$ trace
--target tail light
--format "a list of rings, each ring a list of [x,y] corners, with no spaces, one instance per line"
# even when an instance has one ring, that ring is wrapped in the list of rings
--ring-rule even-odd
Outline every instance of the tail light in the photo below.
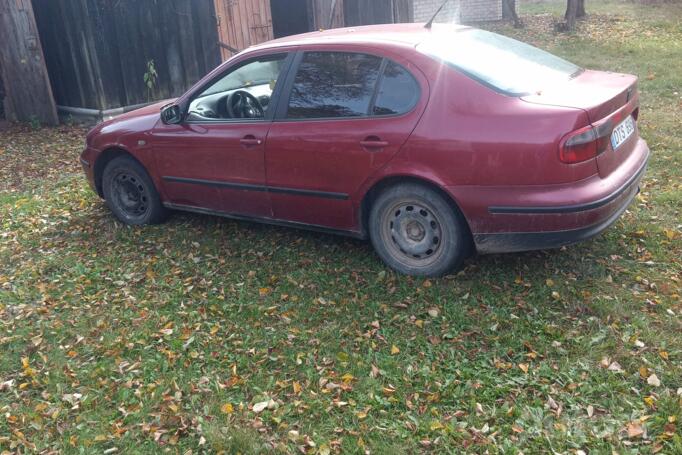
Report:
[[[562,141],[560,147],[560,159],[563,163],[572,164],[583,162],[596,157],[607,150],[610,138],[613,128],[613,123],[609,121],[597,127],[591,126],[582,128],[566,135]]]

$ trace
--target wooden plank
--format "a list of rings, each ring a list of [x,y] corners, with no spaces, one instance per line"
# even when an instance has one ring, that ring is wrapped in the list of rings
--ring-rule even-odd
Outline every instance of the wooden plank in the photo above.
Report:
[[[0,56],[3,84],[6,93],[5,114],[9,120],[29,121],[36,119],[45,124],[53,125],[58,123],[58,118],[39,35],[32,6],[30,0],[0,1]]]

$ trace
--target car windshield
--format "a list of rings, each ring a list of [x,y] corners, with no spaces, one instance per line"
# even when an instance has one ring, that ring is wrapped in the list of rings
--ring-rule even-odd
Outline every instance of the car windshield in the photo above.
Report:
[[[434,32],[433,37],[417,46],[418,51],[437,58],[498,91],[508,95],[519,96],[539,91],[555,84],[565,82],[582,70],[576,65],[535,47],[501,35],[477,29],[464,29],[454,34],[450,32]]]

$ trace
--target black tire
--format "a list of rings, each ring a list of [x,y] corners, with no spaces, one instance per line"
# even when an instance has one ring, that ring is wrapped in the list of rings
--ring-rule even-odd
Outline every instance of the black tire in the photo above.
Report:
[[[439,193],[423,185],[412,183],[406,183],[390,187],[378,195],[371,207],[369,219],[369,232],[372,243],[377,253],[386,264],[400,273],[416,276],[438,277],[459,268],[471,249],[466,222],[458,209]]]
[[[162,222],[167,218],[168,210],[162,205],[159,194],[144,167],[129,156],[121,156],[114,159],[107,164],[103,172],[102,185],[105,200],[109,208],[120,221],[128,225],[135,225],[158,224]]]

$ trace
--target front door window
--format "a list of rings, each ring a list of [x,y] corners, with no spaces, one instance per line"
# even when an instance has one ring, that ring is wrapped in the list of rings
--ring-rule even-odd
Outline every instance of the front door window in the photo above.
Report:
[[[278,54],[249,61],[223,76],[199,94],[190,104],[188,111],[188,120],[193,122],[200,121],[228,121],[261,120],[268,118],[272,105],[273,92],[283,70],[286,54]]]

